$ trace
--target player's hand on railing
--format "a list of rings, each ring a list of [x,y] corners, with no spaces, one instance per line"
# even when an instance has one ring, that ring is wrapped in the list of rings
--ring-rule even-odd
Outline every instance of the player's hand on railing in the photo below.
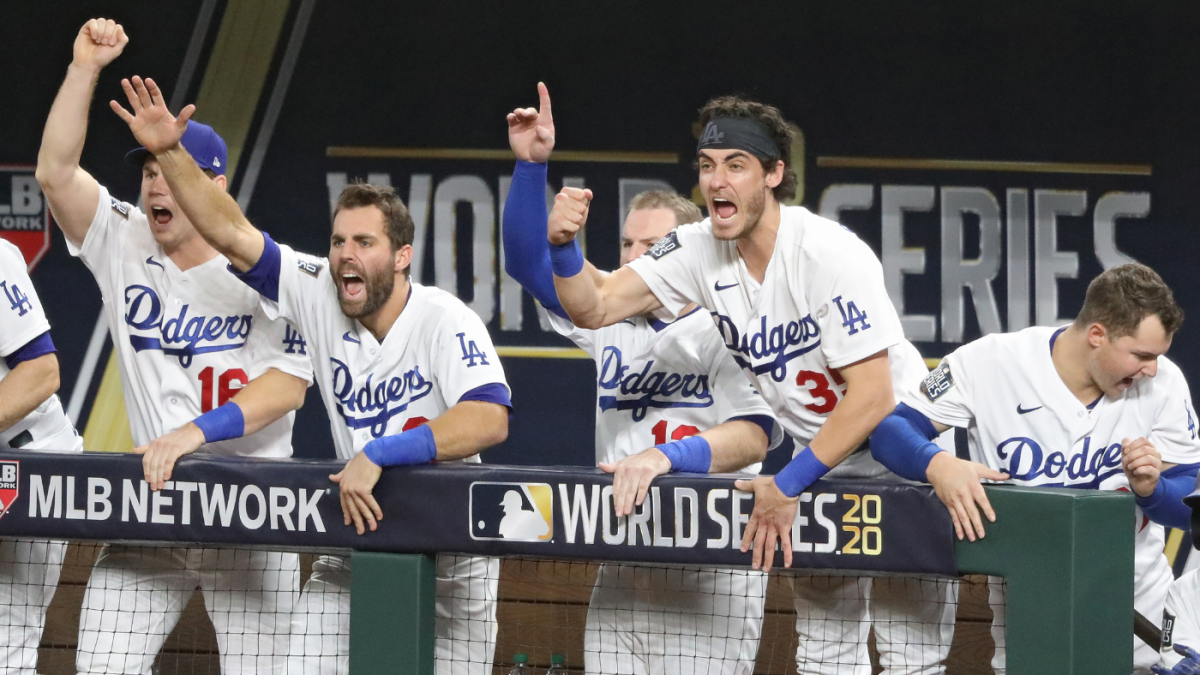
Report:
[[[1155,446],[1145,438],[1129,439],[1122,439],[1122,467],[1130,484],[1131,489],[1139,496],[1148,497],[1153,494],[1160,476],[1162,462],[1160,454]]]
[[[97,72],[110,63],[120,55],[129,41],[123,27],[112,20],[97,18],[88,21],[80,30],[74,43],[72,65],[81,68]]]
[[[769,573],[772,565],[777,541],[781,543],[784,556],[784,568],[792,565],[792,548],[790,540],[790,532],[797,513],[799,497],[788,498],[777,486],[773,476],[761,476],[751,480],[737,480],[734,485],[738,490],[751,491],[755,494],[754,508],[744,531],[740,549],[744,554],[753,546],[752,567]]]
[[[187,105],[180,113],[178,117],[172,116],[167,107],[162,92],[151,78],[143,79],[136,75],[129,79],[122,79],[122,86],[127,96],[132,112],[126,110],[114,100],[110,102],[110,106],[129,126],[137,141],[154,155],[178,145],[186,128],[188,120],[195,111],[195,105]]]
[[[947,452],[938,452],[930,463],[926,472],[927,479],[934,488],[937,495],[949,510],[958,539],[968,538],[971,542],[986,535],[980,515],[980,508],[990,522],[995,522],[996,517],[980,481],[981,479],[998,480],[1007,480],[1010,476],[979,463],[962,460]]]
[[[381,509],[372,494],[373,489],[382,473],[382,468],[375,464],[363,453],[359,452],[347,464],[341,472],[329,476],[330,480],[338,484],[340,500],[344,516],[344,524],[348,526],[353,522],[358,534],[362,536],[368,527],[371,531],[377,530],[377,523],[383,516]]]
[[[540,101],[539,109],[527,108],[518,108],[507,115],[508,129],[510,145],[518,159],[529,162],[547,163],[555,143],[555,131],[549,94],[544,83],[538,82],[538,89]]]
[[[613,487],[613,503],[617,517],[633,514],[635,506],[642,506],[652,481],[656,477],[668,473],[671,468],[671,462],[659,448],[652,447],[640,453],[622,459],[614,463],[600,463],[599,468],[608,473],[614,474]]]
[[[183,456],[195,452],[206,440],[203,431],[193,423],[189,423],[172,432],[153,440],[150,444],[135,448],[134,453],[143,455],[144,476],[152,491],[160,490],[171,477],[176,461]]]
[[[1200,675],[1200,653],[1186,646],[1179,644],[1175,644],[1173,648],[1175,652],[1184,657],[1183,660],[1176,664],[1173,668],[1169,669],[1159,665],[1152,665],[1151,670],[1156,675]]]
[[[554,205],[548,218],[548,239],[551,244],[558,245],[566,244],[573,240],[586,222],[593,193],[590,189],[564,187],[555,198]]]

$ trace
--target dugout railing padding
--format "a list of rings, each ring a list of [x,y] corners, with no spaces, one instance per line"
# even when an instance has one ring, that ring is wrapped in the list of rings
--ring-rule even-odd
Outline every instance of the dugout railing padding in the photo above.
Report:
[[[327,479],[341,463],[189,457],[178,463],[170,488],[158,494],[146,490],[139,456],[100,453],[68,454],[0,452],[0,536],[102,541],[162,542],[318,551],[353,551],[350,675],[396,673],[433,675],[434,552],[560,559],[746,567],[750,556],[736,551],[741,528],[753,508],[752,495],[733,490],[733,476],[670,475],[659,478],[639,518],[613,519],[606,489],[612,477],[586,468],[525,468],[459,464],[386,469],[375,491],[385,515],[378,531],[360,537],[344,525],[335,487]],[[998,517],[979,543],[955,542],[947,513],[929,487],[873,482],[819,481],[803,496],[793,538],[797,568],[837,573],[894,574],[988,574],[1005,578],[1008,590],[1007,623],[1008,672],[1016,674],[1128,674],[1132,667],[1134,505],[1128,493],[998,487],[987,488]],[[539,513],[548,527],[515,536],[505,525],[510,490],[520,494],[526,526]]]

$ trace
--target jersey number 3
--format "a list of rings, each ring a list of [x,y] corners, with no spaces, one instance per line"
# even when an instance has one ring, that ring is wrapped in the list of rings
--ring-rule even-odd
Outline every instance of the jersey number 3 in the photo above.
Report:
[[[218,377],[216,382],[218,389],[214,397],[214,368],[210,366],[200,371],[198,377],[202,385],[201,402],[201,411],[206,413],[226,403],[238,393],[248,382],[248,377],[243,369],[237,368],[227,370]]]
[[[830,413],[836,405],[839,399],[839,393],[829,386],[831,377],[834,385],[844,394],[845,388],[845,383],[836,370],[830,369],[827,377],[826,372],[803,370],[798,373],[796,381],[798,386],[807,388],[809,395],[815,399],[813,403],[803,406],[814,413],[822,415]]]

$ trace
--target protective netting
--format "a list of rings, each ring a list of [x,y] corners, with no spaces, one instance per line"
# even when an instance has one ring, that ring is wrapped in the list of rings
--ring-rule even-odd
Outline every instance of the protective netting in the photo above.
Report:
[[[439,675],[504,675],[513,668],[515,653],[528,655],[527,673],[541,675],[550,667],[553,654],[563,654],[567,673],[807,674],[812,673],[991,673],[992,630],[1003,630],[1003,612],[994,628],[986,577],[860,577],[785,570],[766,575],[750,571],[693,566],[640,565],[535,559],[503,559],[442,555],[437,560],[436,649]],[[3,673],[36,672],[50,674],[83,672],[226,673],[347,673],[348,663],[351,568],[349,558],[251,550],[6,540],[0,543],[0,634],[5,635]],[[38,650],[37,626],[46,622]]]

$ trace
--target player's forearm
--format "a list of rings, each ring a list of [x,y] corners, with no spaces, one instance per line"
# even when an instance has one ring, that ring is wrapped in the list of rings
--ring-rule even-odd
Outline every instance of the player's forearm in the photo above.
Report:
[[[264,246],[263,235],[246,220],[233,198],[215,182],[207,177],[184,148],[178,144],[171,149],[156,155],[173,197],[200,235],[212,246],[228,258],[235,268],[241,271],[249,270],[261,257]]]
[[[436,448],[436,461],[447,461],[463,459],[477,454],[487,448],[502,442],[508,437],[508,410],[504,405],[482,401],[468,400],[457,403],[441,415],[427,423],[432,434]]]
[[[946,425],[937,425],[918,411],[902,403],[880,422],[870,436],[870,446],[873,457],[892,472],[906,479],[927,482],[927,470],[932,460],[942,449],[933,442],[940,430],[946,430]]]
[[[82,67],[72,63],[68,68],[67,74],[50,110],[44,130],[38,157],[36,176],[44,191],[50,192],[70,182],[79,163],[87,132],[88,113],[100,69]]]
[[[740,470],[752,464],[761,462],[765,459],[770,438],[760,425],[746,420],[731,420],[704,431],[699,435],[709,442],[711,453],[710,473],[726,473]]]
[[[502,225],[502,239],[505,257],[505,271],[550,311],[565,317],[555,291],[548,244],[545,234],[548,217],[545,200],[546,165],[518,161],[514,171],[511,187],[505,203]]]
[[[59,384],[59,370],[56,354],[46,354],[37,358],[17,364],[0,383],[0,432],[5,431],[25,418],[57,391]]]
[[[838,403],[809,445],[816,457],[825,465],[832,468],[841,462],[865,441],[876,427],[896,407],[890,382],[885,386],[870,388],[851,388],[844,399]]]
[[[630,317],[645,314],[662,307],[638,274],[625,267],[607,275],[596,274],[585,262],[572,276],[566,277],[559,276],[560,272],[556,268],[554,280],[557,297],[574,324],[581,328],[596,329],[611,325]]]
[[[242,411],[244,422],[244,435],[249,435],[257,432],[289,413],[303,406],[308,383],[303,379],[270,367],[266,372],[249,382],[232,400]]]

